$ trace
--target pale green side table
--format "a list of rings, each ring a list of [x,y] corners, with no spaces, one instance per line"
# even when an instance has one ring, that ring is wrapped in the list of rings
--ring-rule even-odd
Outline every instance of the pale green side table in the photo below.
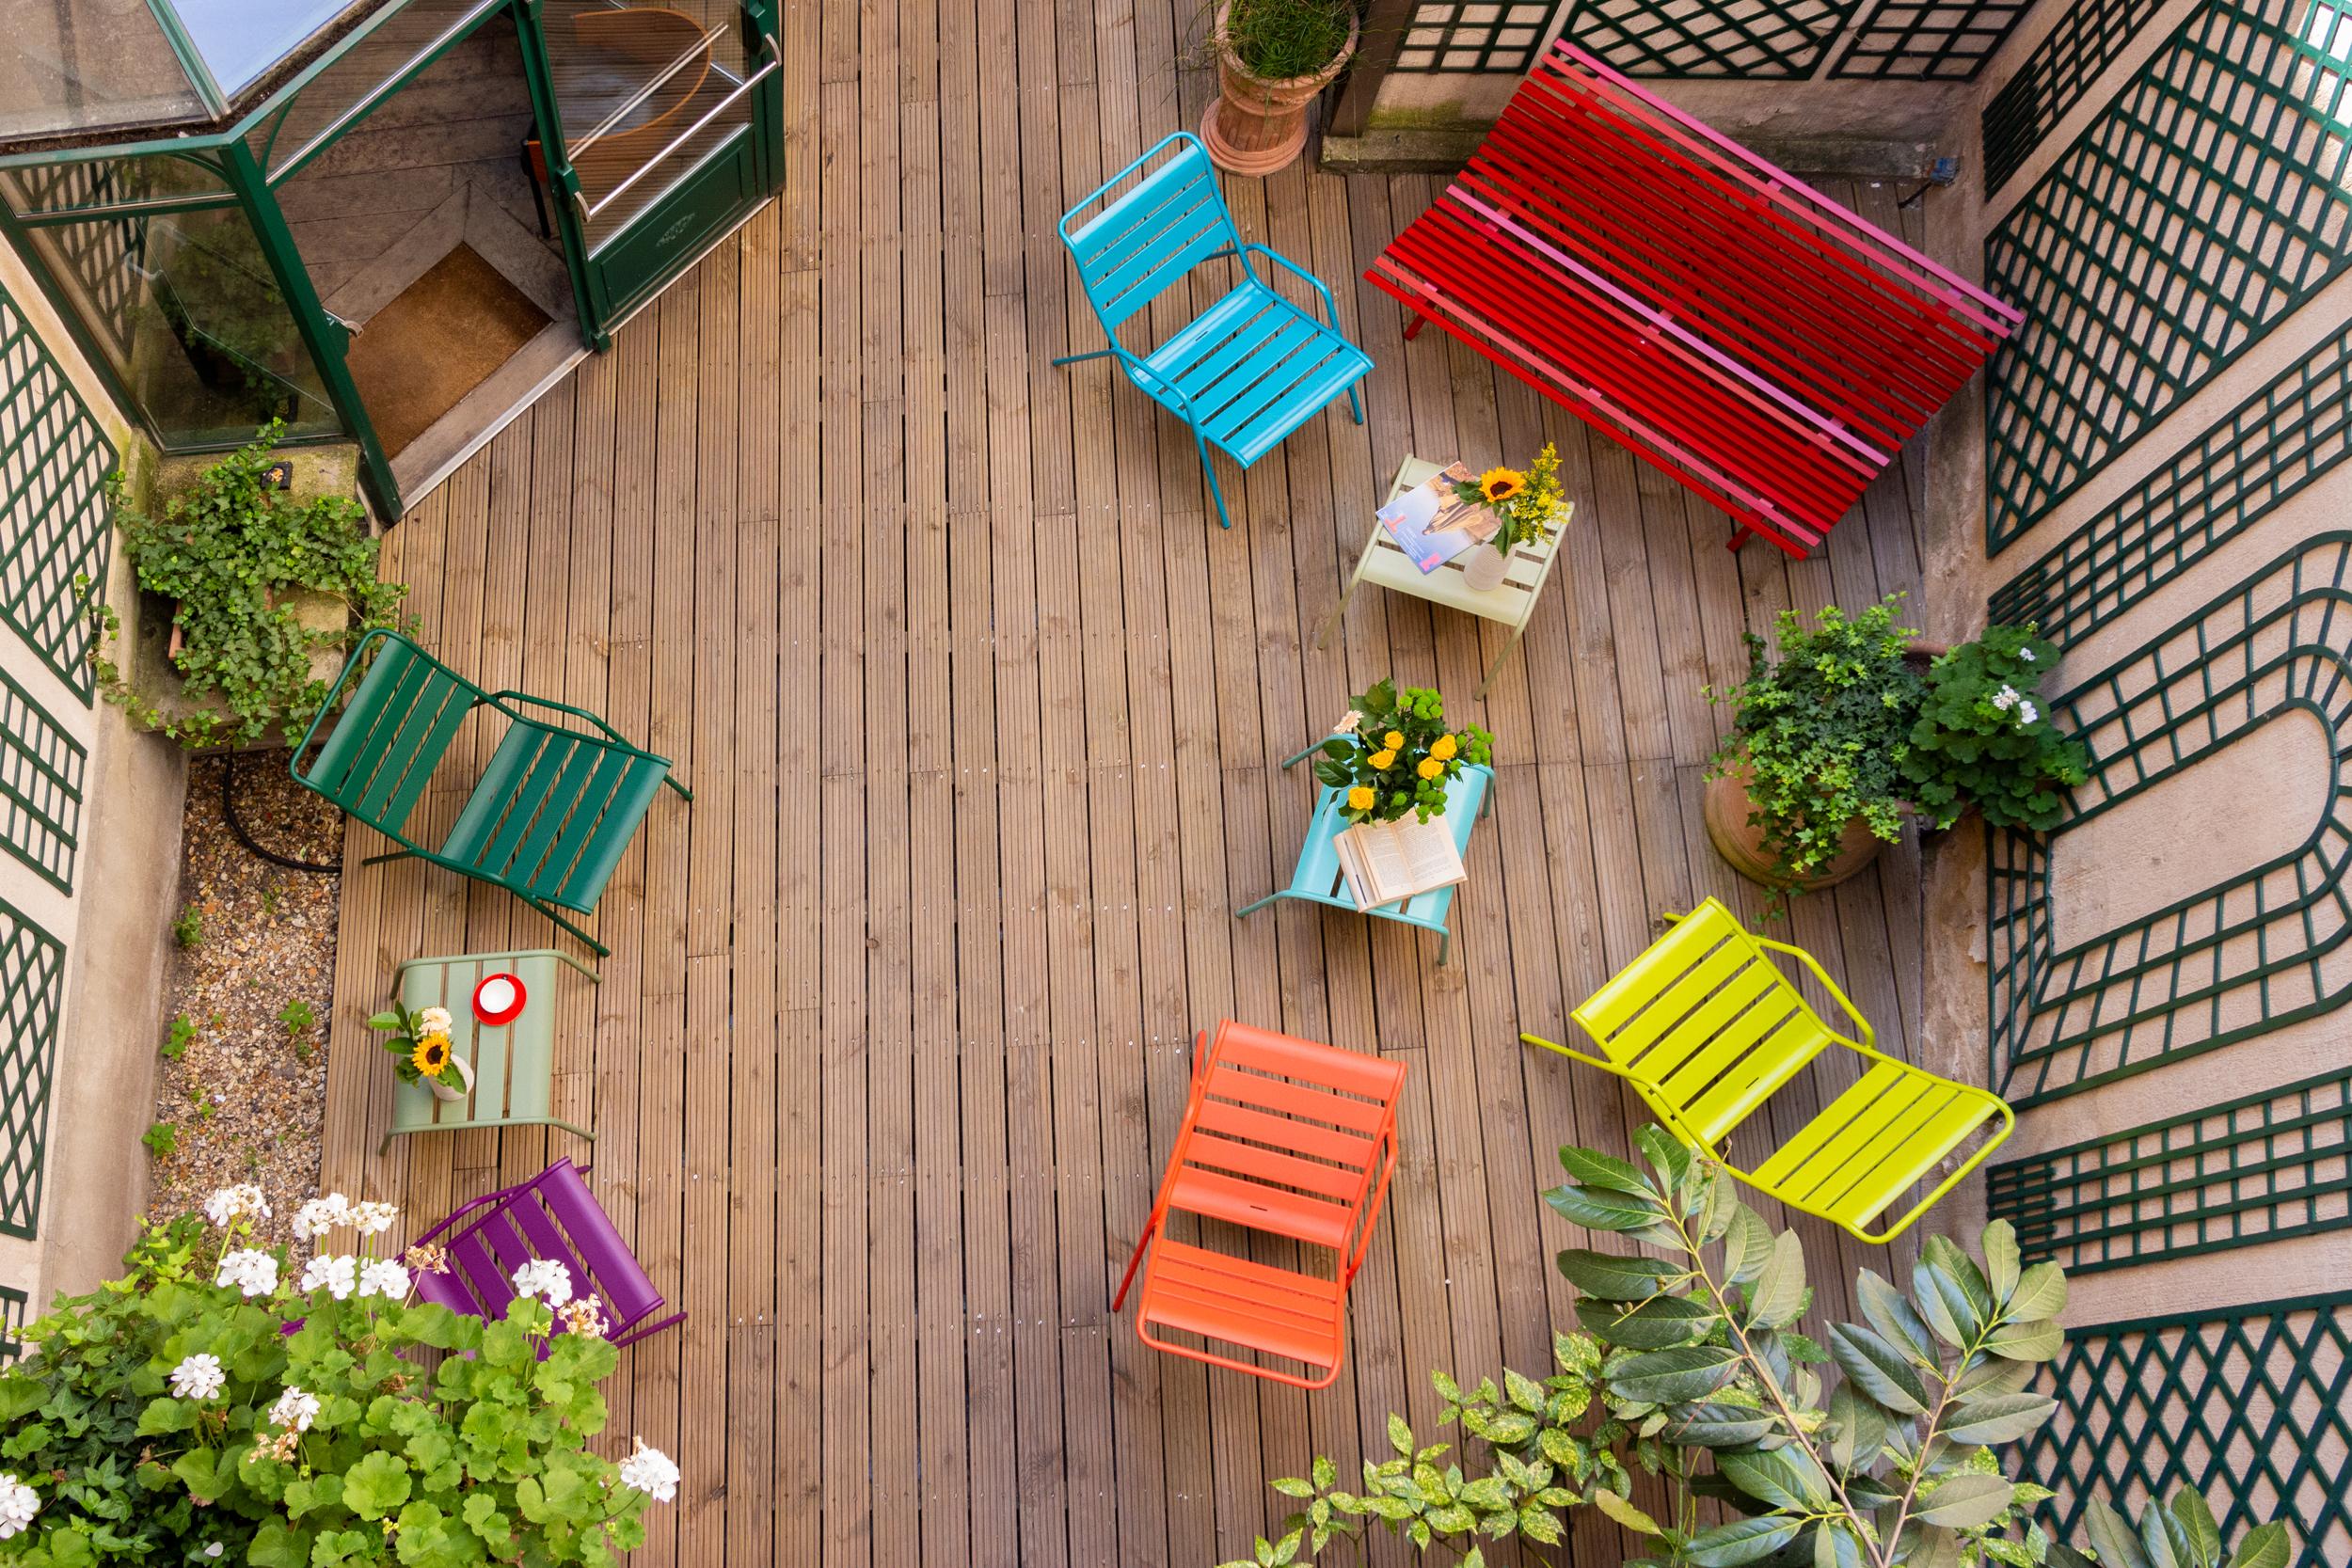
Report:
[[[399,1134],[522,1125],[552,1125],[593,1142],[593,1132],[551,1116],[558,964],[570,967],[595,984],[600,978],[568,955],[550,949],[410,959],[395,970],[394,987],[402,1005],[413,1011],[438,1005],[452,1014],[452,1049],[469,1063],[474,1074],[471,1092],[460,1101],[442,1101],[422,1084],[398,1083],[394,1092],[392,1125],[379,1148],[380,1155]],[[485,976],[501,972],[514,974],[525,988],[525,1006],[510,1023],[494,1027],[480,1024],[471,1008],[472,992]]]

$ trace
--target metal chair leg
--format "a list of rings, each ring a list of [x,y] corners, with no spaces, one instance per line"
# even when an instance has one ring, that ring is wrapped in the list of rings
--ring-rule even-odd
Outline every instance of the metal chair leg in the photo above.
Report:
[[[1351,384],[1348,389],[1348,394],[1355,423],[1361,426],[1364,422],[1364,416],[1361,404],[1355,386]]]
[[[1320,626],[1313,645],[1319,650],[1327,646],[1330,637],[1342,621],[1360,582],[1360,563],[1358,572],[1352,575],[1338,603]]]
[[[1230,530],[1232,525],[1222,496],[1221,489],[1203,438],[1196,428],[1195,433],[1197,453],[1207,480],[1221,525]]]
[[[1286,891],[1278,891],[1250,903],[1234,911],[1234,917],[1238,920],[1287,895]]]
[[[1051,364],[1056,367],[1065,366],[1073,363],[1107,356],[1113,352],[1108,348],[1101,350],[1057,357],[1052,360]]]

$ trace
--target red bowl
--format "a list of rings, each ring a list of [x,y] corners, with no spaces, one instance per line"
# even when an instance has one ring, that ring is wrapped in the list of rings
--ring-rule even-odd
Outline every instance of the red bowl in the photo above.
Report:
[[[527,997],[526,989],[518,976],[511,973],[500,972],[485,976],[475,989],[471,1000],[471,1009],[482,1025],[497,1027],[512,1022],[525,1007]],[[502,1000],[503,1006],[492,1006]]]

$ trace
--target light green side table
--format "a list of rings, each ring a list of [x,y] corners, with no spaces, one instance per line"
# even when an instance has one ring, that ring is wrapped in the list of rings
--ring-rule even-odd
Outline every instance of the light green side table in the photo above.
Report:
[[[1560,541],[1574,515],[1572,502],[1549,543],[1518,546],[1502,584],[1485,592],[1470,587],[1461,563],[1469,550],[1424,575],[1375,517],[1370,539],[1341,599],[1317,631],[1316,647],[1327,645],[1359,585],[1367,582],[1508,626],[1510,634],[1474,695],[1482,700],[1521,637],[1551,573]],[[1384,504],[1439,472],[1445,466],[1407,455],[1400,466]]]
[[[551,949],[410,959],[396,969],[393,987],[403,1006],[413,1011],[438,1005],[452,1014],[452,1050],[468,1061],[475,1075],[470,1093],[459,1101],[443,1101],[422,1084],[396,1084],[391,1126],[379,1148],[380,1155],[399,1134],[522,1125],[552,1125],[593,1142],[593,1132],[551,1116],[558,964],[570,967],[595,984],[600,977],[567,955]],[[501,972],[516,974],[525,990],[525,1006],[509,1024],[483,1026],[471,1010],[472,992],[485,976]]]

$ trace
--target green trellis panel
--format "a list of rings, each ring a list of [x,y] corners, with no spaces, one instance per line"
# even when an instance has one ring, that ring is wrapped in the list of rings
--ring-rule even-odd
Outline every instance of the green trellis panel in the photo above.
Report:
[[[1565,25],[1565,37],[1624,72],[1640,77],[1801,78],[1808,76],[1856,9],[1860,0],[1580,0]]]
[[[0,1286],[0,1366],[16,1359],[23,1350],[19,1335],[28,1317],[29,1299],[25,1291],[11,1287]]]
[[[1986,196],[1996,194],[2161,6],[2164,0],[2074,0],[2047,36],[1988,103],[1981,116]]]
[[[2060,648],[2137,602],[2352,454],[2352,325],[2327,340],[2202,433],[2176,456],[1994,593],[1988,607],[1992,622],[2005,624],[2033,622]]]
[[[2035,0],[1884,0],[1859,27],[1852,42],[1829,73],[1832,77],[1948,81],[1971,81],[2031,7]]]
[[[1987,1199],[1990,1215],[2011,1220],[2028,1259],[2057,1261],[2074,1275],[2352,1227],[2352,1076],[2340,1070],[1987,1169]]]
[[[1988,829],[1990,1074],[2013,1104],[2034,1104],[2330,1010],[2352,994],[2352,891],[2344,875],[2352,855],[2352,531],[2321,534],[2051,704],[2052,721],[2087,743],[2092,757],[2090,781],[2073,793],[2072,812],[2048,839]],[[2054,939],[2050,845],[2072,830],[2176,775],[2271,719],[2298,710],[2316,719],[2328,736],[2332,761],[2324,805],[2306,841],[2222,885],[2194,891],[2151,913],[2061,949]]]
[[[1555,0],[1421,0],[1413,8],[1391,71],[1399,72],[1523,74],[1549,39]]]
[[[2352,83],[2344,75],[2352,47],[2352,0],[2205,0],[1987,238],[1986,281],[2028,315],[1990,366],[1986,403],[1987,550],[2004,547],[2352,262]]]
[[[0,899],[0,1233],[32,1238],[39,1217],[45,1161],[45,1141],[64,976],[63,945],[7,902]]]
[[[112,528],[103,486],[116,461],[114,451],[69,381],[11,299],[0,293],[0,618],[18,632],[55,673],[86,703],[92,700],[90,595],[76,584],[79,578],[103,585],[110,554]]]
[[[0,670],[0,845],[61,891],[70,892],[77,850],[87,758],[86,749],[63,729],[17,681]]]
[[[2092,1497],[2131,1506],[2189,1487],[2206,1494],[2227,1540],[2275,1515],[2286,1523],[2296,1542],[2297,1568],[2341,1568],[2352,1554],[2352,1291],[2070,1329],[2066,1345],[2036,1385],[2060,1403],[2058,1415],[2023,1445],[2018,1469],[2058,1494],[2044,1507],[2061,1540],[2081,1543],[2084,1503]]]

